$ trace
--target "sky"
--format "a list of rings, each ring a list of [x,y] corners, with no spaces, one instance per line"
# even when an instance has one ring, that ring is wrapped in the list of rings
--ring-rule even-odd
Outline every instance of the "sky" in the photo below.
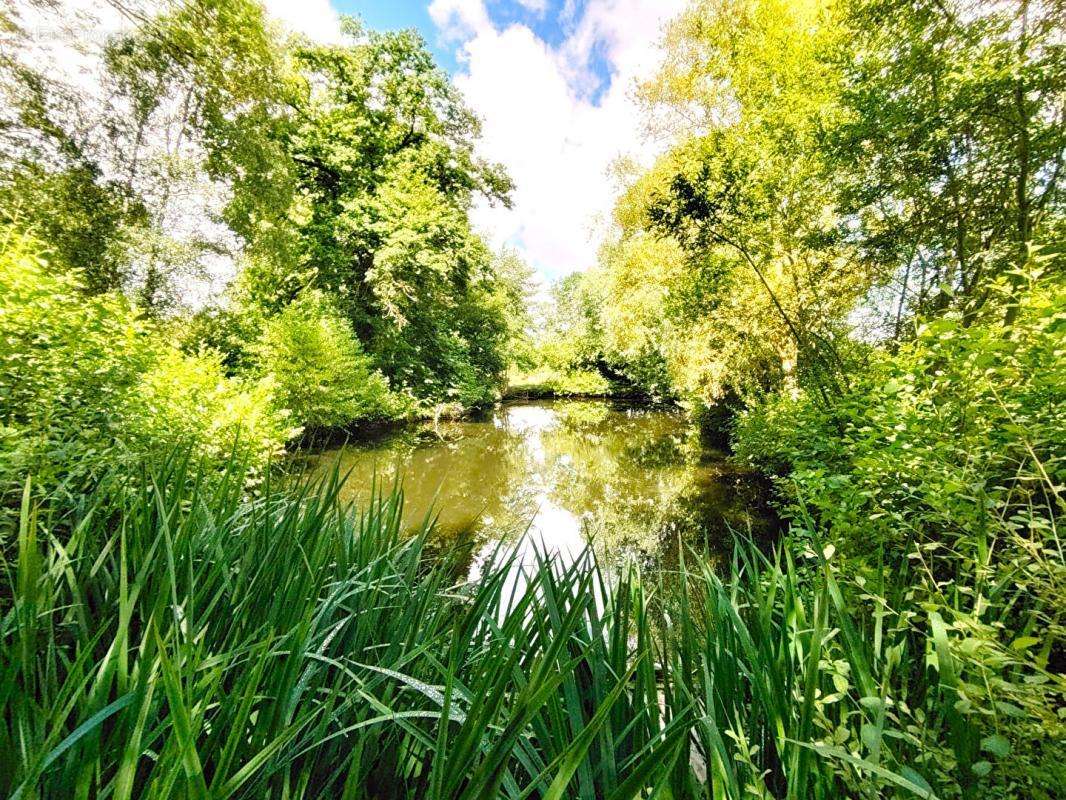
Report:
[[[339,14],[355,14],[374,29],[416,28],[484,124],[480,155],[503,164],[516,184],[512,210],[480,204],[473,214],[474,223],[495,247],[511,246],[548,281],[594,264],[618,187],[609,174],[610,165],[621,155],[649,164],[664,144],[646,137],[633,93],[636,80],[653,74],[661,58],[658,43],[662,25],[683,7],[685,0],[264,0],[268,9],[283,22],[313,37],[328,41],[338,37]]]

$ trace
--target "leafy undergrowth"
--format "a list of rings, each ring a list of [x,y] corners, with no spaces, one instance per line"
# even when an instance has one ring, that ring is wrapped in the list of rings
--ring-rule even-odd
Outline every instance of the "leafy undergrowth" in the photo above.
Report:
[[[505,393],[506,397],[519,397],[533,399],[560,397],[606,397],[616,393],[612,384],[597,371],[581,369],[561,370],[545,366],[528,372],[514,371],[508,377],[508,386]]]
[[[21,798],[410,798],[861,797],[1054,796],[1053,773],[1040,785],[1014,786],[1010,765],[1018,749],[1055,765],[1053,740],[1025,741],[1026,731],[1062,704],[1061,684],[1011,651],[969,652],[965,622],[941,609],[919,614],[907,604],[906,579],[860,591],[837,582],[832,561],[813,554],[800,565],[741,546],[727,579],[692,559],[676,575],[645,581],[633,569],[607,576],[587,557],[569,566],[543,557],[516,580],[518,566],[502,553],[470,584],[452,562],[424,554],[425,535],[400,538],[401,494],[387,494],[359,513],[337,501],[337,479],[294,496],[264,490],[259,500],[246,497],[241,470],[199,486],[188,463],[174,457],[134,482],[106,482],[60,525],[27,491],[18,529],[3,543],[0,660],[0,796]],[[1002,686],[1027,679],[1045,693],[1045,711],[1016,704]]]

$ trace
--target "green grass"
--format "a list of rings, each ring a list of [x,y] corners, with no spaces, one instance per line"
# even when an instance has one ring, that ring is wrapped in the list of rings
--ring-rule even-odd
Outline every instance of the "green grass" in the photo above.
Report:
[[[429,524],[414,539],[400,537],[401,493],[383,493],[367,510],[348,509],[337,500],[337,477],[320,486],[248,498],[238,469],[212,482],[199,481],[188,463],[174,457],[133,481],[108,481],[68,516],[23,502],[18,529],[3,543],[0,671],[0,797],[25,798],[610,798],[895,797],[974,796],[985,767],[1005,758],[1012,742],[959,710],[960,688],[978,685],[955,653],[957,633],[950,622],[925,628],[891,607],[901,597],[890,586],[850,610],[828,564],[800,566],[744,546],[724,579],[693,559],[677,574],[645,580],[632,568],[605,574],[589,556],[567,566],[544,556],[519,590],[508,578],[515,566],[503,553],[475,584],[466,583],[459,562],[424,552]]]

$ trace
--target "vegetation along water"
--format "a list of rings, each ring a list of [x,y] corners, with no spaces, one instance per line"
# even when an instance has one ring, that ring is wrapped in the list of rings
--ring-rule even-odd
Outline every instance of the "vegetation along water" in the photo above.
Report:
[[[834,799],[1049,800],[1066,796],[1066,278],[1066,6],[1062,0],[464,0],[356,4],[388,31],[339,14],[350,0],[3,0],[0,12],[0,797],[12,800],[311,800],[649,800]]]

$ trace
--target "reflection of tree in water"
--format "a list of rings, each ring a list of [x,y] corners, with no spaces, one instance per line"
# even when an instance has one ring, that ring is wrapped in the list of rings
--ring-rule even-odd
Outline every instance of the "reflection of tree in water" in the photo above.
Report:
[[[637,407],[609,407],[600,402],[593,413],[578,406],[575,413],[560,413],[561,424],[543,437],[548,468],[554,472],[554,499],[582,519],[599,554],[608,558],[629,555],[648,561],[669,561],[679,542],[711,552],[727,552],[731,543],[731,530],[750,531],[757,536],[768,535],[774,526],[763,491],[751,474],[729,465],[721,454],[708,454],[700,444],[697,430],[678,413]]]
[[[438,515],[438,547],[462,546],[472,551],[488,540],[515,538],[530,525],[546,540],[560,541],[584,529],[600,557],[636,556],[649,565],[672,562],[678,540],[711,552],[728,552],[731,528],[745,531],[750,525],[758,536],[768,525],[765,504],[750,476],[702,448],[695,430],[680,413],[604,402],[572,401],[504,407],[483,419],[394,431],[369,442],[324,454],[319,461],[322,468],[338,467],[352,475],[344,490],[347,499],[363,504],[368,498],[370,478],[376,473],[380,485],[389,486],[399,476],[405,491],[406,517],[415,528],[432,508]]]
[[[438,536],[448,540],[464,539],[480,530],[486,523],[497,524],[509,515],[508,499],[517,495],[518,485],[523,479],[526,456],[522,441],[500,426],[483,422],[444,423],[431,429],[426,427],[400,429],[382,435],[371,441],[324,454],[319,461],[321,469],[330,469],[336,463],[343,474],[351,474],[342,491],[342,498],[363,505],[369,500],[371,479],[376,476],[378,486],[389,488],[397,481],[403,486],[405,518],[411,528],[417,528],[429,513],[436,516]]]

